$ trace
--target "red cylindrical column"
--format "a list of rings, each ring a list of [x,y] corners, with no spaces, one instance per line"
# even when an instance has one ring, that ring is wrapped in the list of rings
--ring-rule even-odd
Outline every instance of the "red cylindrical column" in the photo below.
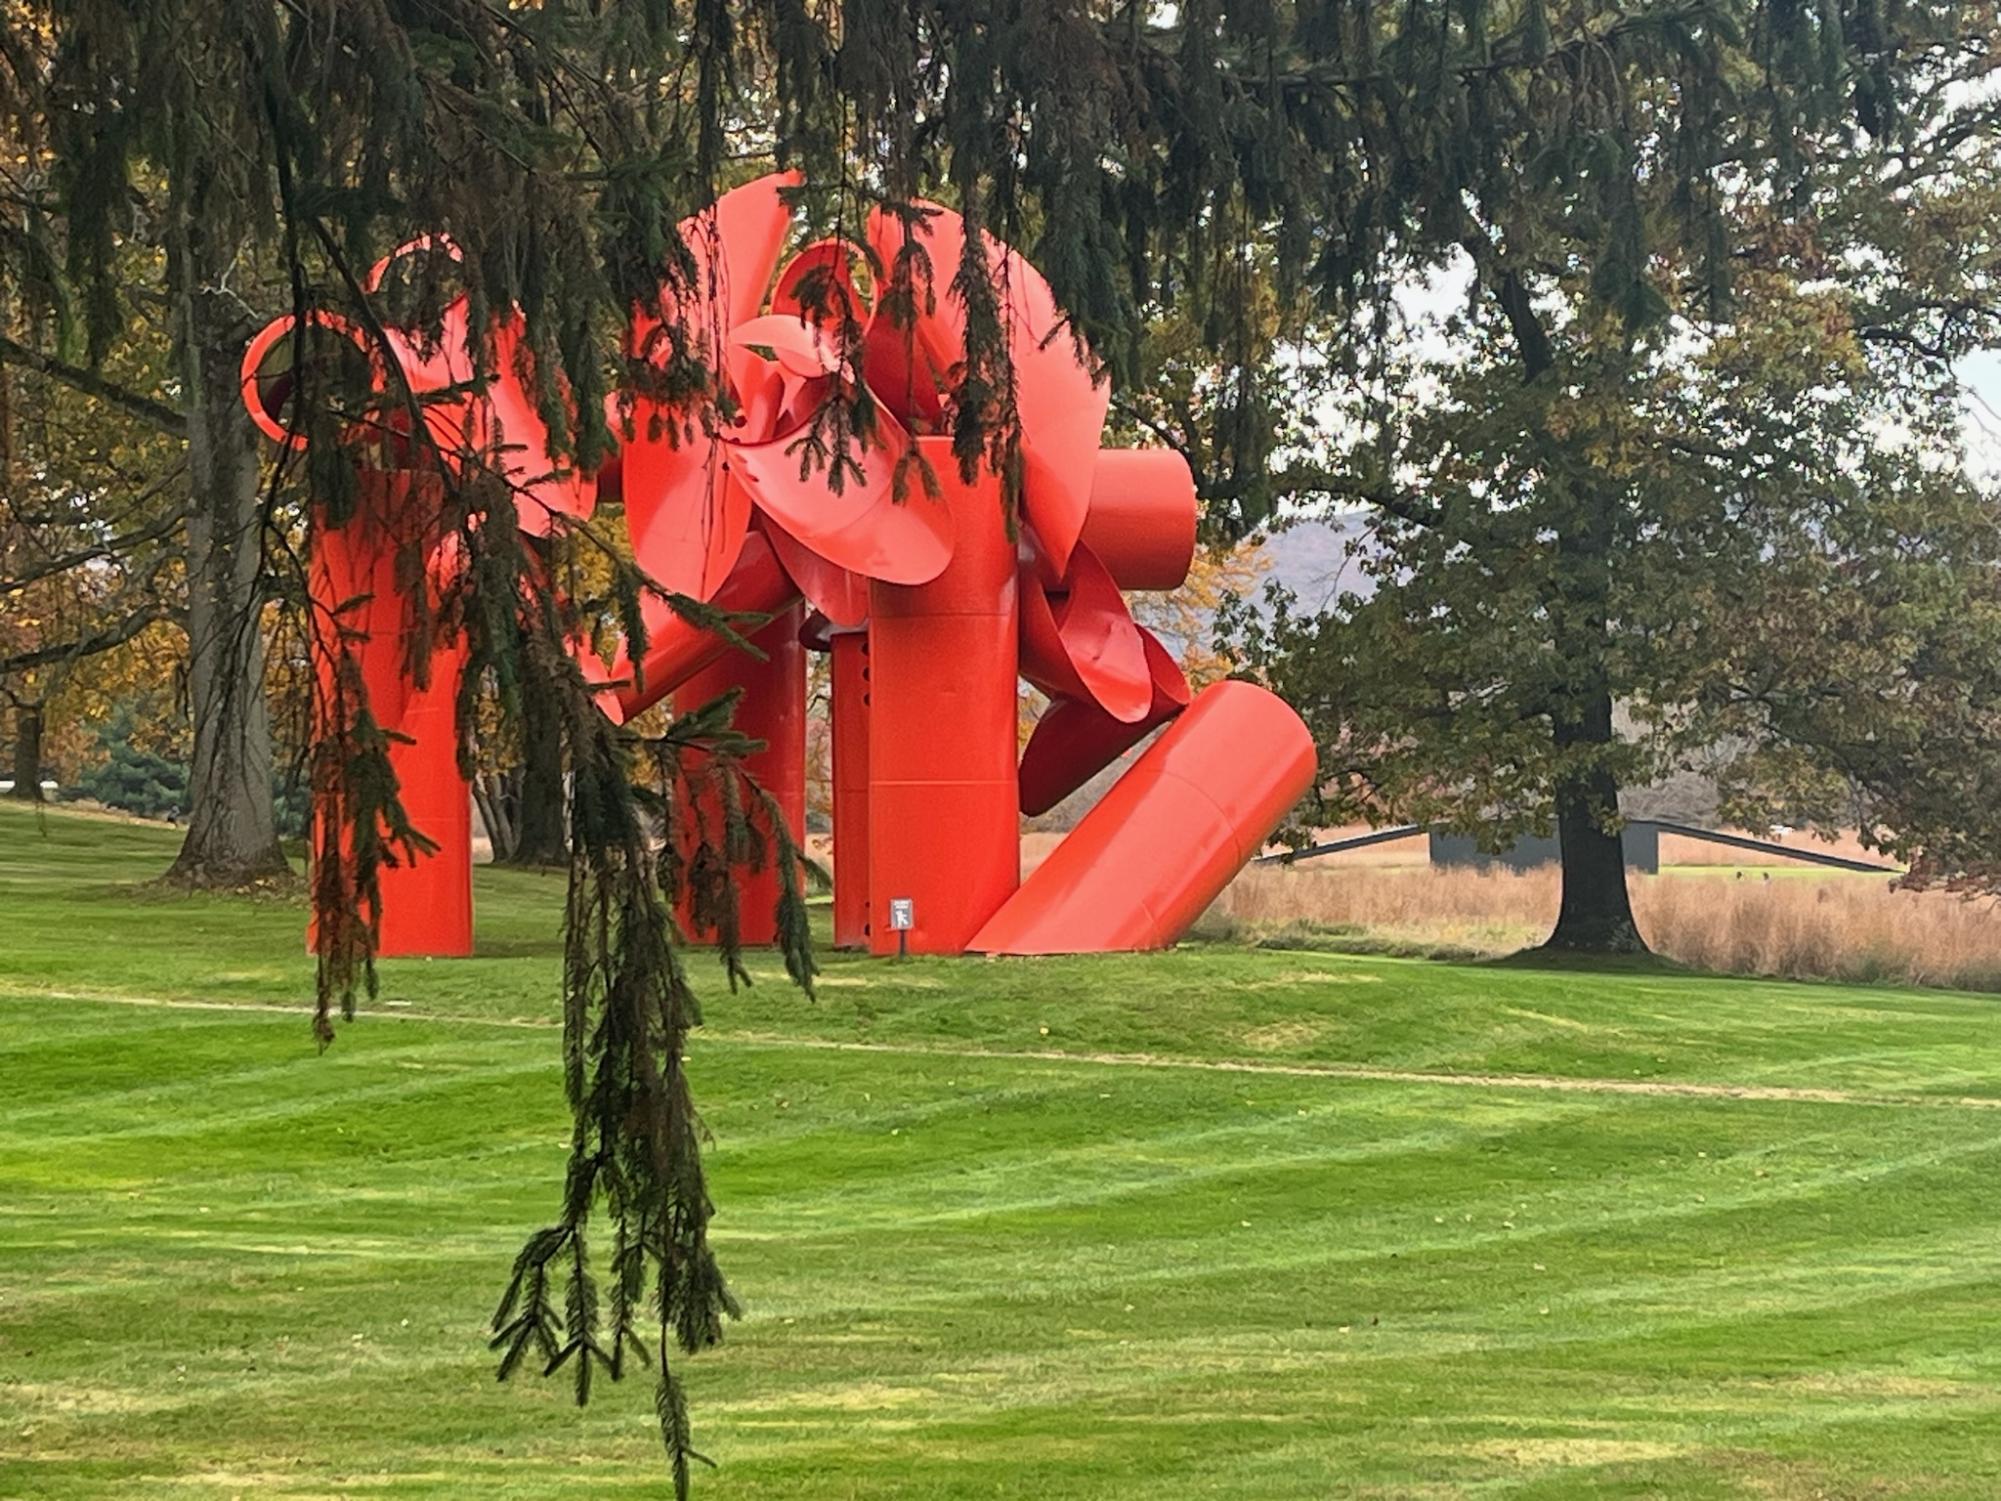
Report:
[[[1100,559],[1122,589],[1170,590],[1180,586],[1189,571],[1196,545],[1197,497],[1188,461],[1171,449],[1109,449],[1100,451],[1094,464],[1090,505],[1079,539]]]
[[[871,674],[869,639],[865,630],[835,631],[830,639],[833,859],[833,934],[836,947],[867,948],[869,928],[869,753]]]
[[[763,663],[735,650],[685,680],[672,696],[676,713],[692,712],[738,685],[744,689],[733,720],[738,731],[765,743],[765,749],[746,758],[745,769],[776,800],[795,843],[803,838],[805,819],[805,717],[806,651],[799,638],[804,616],[804,605],[795,601],[749,639],[767,656]],[[782,878],[797,880],[797,870],[781,872],[772,849],[759,870],[736,869],[739,939],[744,944],[769,944],[777,938],[776,910]],[[696,827],[705,826],[712,841],[722,839],[721,810],[716,789],[703,780],[679,832],[686,850]],[[697,930],[683,902],[683,929],[694,942],[713,943],[717,936],[713,929]],[[746,799],[755,824],[763,818]],[[701,780],[701,768],[690,764],[691,773]]]
[[[919,586],[871,585],[869,768],[869,945],[876,954],[897,952],[900,934],[891,925],[892,904],[910,902],[909,951],[958,954],[1019,884],[1020,852],[1016,765],[1018,656],[1015,546],[1008,537],[998,479],[983,470],[970,485],[963,482],[947,437],[916,439],[943,492],[938,501],[914,490],[906,505],[950,505],[956,537],[951,563],[935,580]]]
[[[413,861],[399,851],[378,869],[381,910],[376,955],[462,957],[472,953],[471,830],[470,791],[457,762],[457,696],[467,653],[462,635],[432,641],[427,686],[418,689],[409,672],[417,613],[402,586],[398,555],[406,546],[430,547],[441,500],[436,475],[362,469],[356,510],[340,528],[315,526],[311,547],[312,638],[318,689],[315,698],[316,734],[324,738],[361,707],[339,695],[339,661],[343,651],[354,659],[366,691],[368,711],[382,728],[395,734],[386,750],[404,812],[412,826],[437,846]],[[313,818],[315,838],[322,837],[327,818]]]

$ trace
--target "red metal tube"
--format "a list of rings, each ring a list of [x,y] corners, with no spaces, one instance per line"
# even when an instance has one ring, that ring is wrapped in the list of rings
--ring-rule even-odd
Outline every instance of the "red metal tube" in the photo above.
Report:
[[[1090,504],[1079,540],[1102,562],[1123,590],[1171,590],[1183,583],[1192,561],[1196,542],[1197,503],[1192,473],[1181,455],[1169,449],[1109,449],[1098,452],[1093,470]]]
[[[874,953],[898,952],[900,934],[891,927],[892,902],[910,901],[913,923],[904,936],[912,953],[959,953],[1019,884],[1020,852],[1016,766],[1018,641],[1016,552],[1007,530],[997,477],[985,472],[965,484],[945,436],[916,439],[942,490],[941,501],[913,492],[905,505],[949,505],[956,540],[951,563],[931,582],[907,587],[876,582],[871,586],[869,770],[869,944]]]
[[[1137,761],[968,945],[989,953],[1034,954],[1118,951],[1164,947],[1176,941],[1253,855],[1313,782],[1317,761],[1312,735],[1289,706],[1261,687],[1233,680],[1209,687]]]
[[[676,712],[692,712],[733,688],[743,687],[733,723],[740,732],[764,742],[766,748],[747,757],[744,768],[777,802],[795,842],[803,838],[805,814],[805,707],[806,651],[799,638],[804,612],[796,601],[749,639],[767,658],[761,662],[735,650],[685,679],[673,695]],[[759,869],[736,869],[739,939],[746,944],[770,944],[777,936],[776,909],[783,879],[798,879],[798,871],[781,871],[771,851]],[[679,831],[685,848],[696,826],[705,826],[712,841],[722,838],[718,791],[701,776],[702,767],[691,764],[690,771],[701,785],[690,806],[683,788],[684,810],[692,814]],[[716,931],[698,928],[683,904],[683,930],[695,942],[714,943]],[[769,836],[770,829],[746,798],[753,822]]]
[[[830,642],[833,858],[833,934],[836,947],[860,949],[869,946],[869,745],[871,702],[871,666],[868,634],[866,630],[833,632]]]
[[[355,659],[374,720],[403,739],[391,739],[387,753],[405,813],[413,827],[437,845],[434,852],[379,868],[380,918],[376,952],[381,957],[417,956],[462,957],[472,953],[471,792],[457,765],[456,698],[468,651],[462,634],[431,642],[428,686],[417,688],[408,670],[417,621],[399,575],[399,551],[435,545],[431,535],[442,500],[437,475],[362,469],[356,511],[338,528],[315,526],[311,542],[311,626],[316,678],[316,736],[334,734],[338,717],[353,714],[360,706],[340,699],[339,661],[343,650]],[[323,816],[313,818],[315,837],[322,835]]]

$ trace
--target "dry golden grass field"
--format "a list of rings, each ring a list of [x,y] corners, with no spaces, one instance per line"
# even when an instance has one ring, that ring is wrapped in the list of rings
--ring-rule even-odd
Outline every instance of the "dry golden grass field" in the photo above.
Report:
[[[1892,877],[1842,872],[1665,833],[1661,840],[1662,874],[1632,876],[1636,912],[1643,934],[1657,953],[1691,968],[1715,973],[2001,991],[2001,909],[1993,901],[1893,890]],[[1216,903],[1200,931],[1210,936],[1236,935],[1277,945],[1464,958],[1498,956],[1538,944],[1554,922],[1560,891],[1553,866],[1524,874],[1431,869],[1419,838],[1318,858],[1294,868],[1253,868],[1243,873]],[[1775,842],[1861,860],[1881,860],[1851,837],[1829,842],[1794,833]],[[1023,836],[1023,871],[1033,870],[1063,835],[1032,831]],[[813,853],[831,869],[830,843],[815,839]],[[1367,831],[1354,828],[1321,831],[1329,841]]]
[[[1649,944],[1665,957],[1704,971],[1803,979],[1831,979],[2001,991],[2001,910],[1990,900],[1893,890],[1891,878],[1801,867],[1692,865],[1632,877],[1636,917]],[[1253,868],[1232,884],[1211,913],[1211,923],[1280,941],[1325,938],[1334,946],[1472,955],[1509,953],[1541,941],[1554,920],[1559,898],[1558,874],[1552,866],[1526,873],[1433,870],[1425,866],[1316,864],[1294,868]]]

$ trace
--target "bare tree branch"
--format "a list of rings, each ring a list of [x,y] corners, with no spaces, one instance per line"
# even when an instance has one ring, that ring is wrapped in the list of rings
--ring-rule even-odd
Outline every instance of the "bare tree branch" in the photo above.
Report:
[[[175,437],[186,438],[187,426],[184,414],[168,404],[129,389],[93,371],[38,351],[0,334],[0,362],[22,366],[59,381],[82,393],[110,403]]]
[[[87,563],[118,557],[133,547],[161,538],[179,527],[186,517],[188,508],[180,507],[146,526],[120,536],[49,559],[11,578],[0,579],[0,597],[15,593],[41,580],[59,575]],[[179,479],[183,471],[182,466],[177,467],[150,489],[154,493]]]
[[[171,618],[171,612],[162,605],[150,605],[99,632],[57,645],[41,647],[0,659],[0,675],[96,655],[128,643],[153,624]]]

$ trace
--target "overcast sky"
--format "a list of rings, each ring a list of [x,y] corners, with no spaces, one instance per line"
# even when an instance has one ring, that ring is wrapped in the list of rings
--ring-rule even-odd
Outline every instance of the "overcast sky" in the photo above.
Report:
[[[1969,455],[1976,470],[1991,480],[2001,481],[2001,352],[1985,351],[1964,363],[1962,373],[1967,385],[1966,408],[1966,427]]]

